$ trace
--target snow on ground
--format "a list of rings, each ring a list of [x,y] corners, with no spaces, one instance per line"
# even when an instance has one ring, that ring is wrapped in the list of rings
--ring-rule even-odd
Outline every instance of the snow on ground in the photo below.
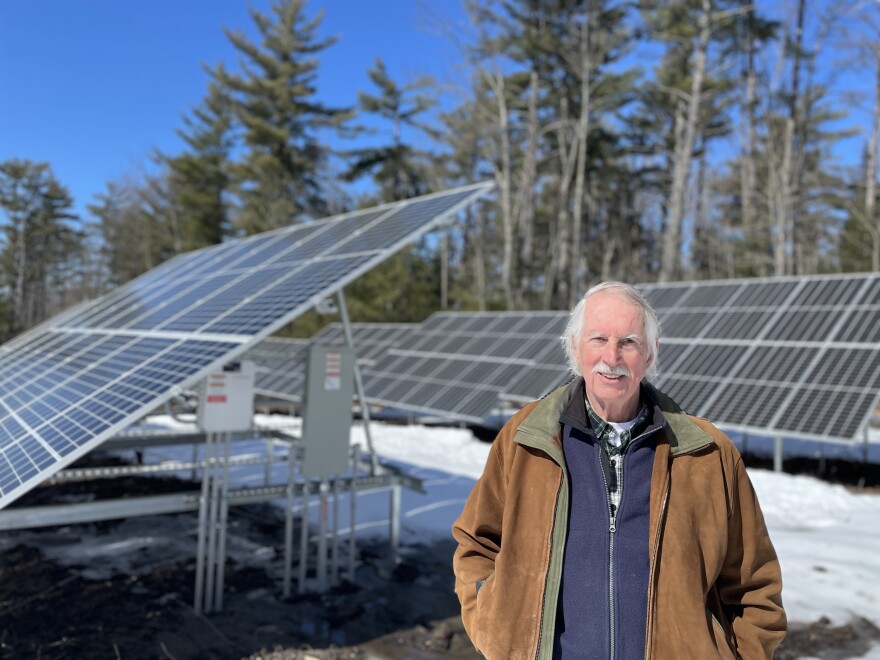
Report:
[[[880,494],[858,493],[808,477],[751,469],[749,473],[757,493],[783,569],[784,601],[791,622],[812,622],[824,616],[839,626],[856,616],[863,616],[880,626]],[[425,494],[404,490],[402,494],[402,542],[425,541],[426,537],[449,536],[449,530],[483,468],[491,445],[477,440],[467,429],[371,424],[373,445],[383,461],[403,468],[410,474],[424,480]],[[362,533],[386,535],[388,523],[388,492],[368,491],[357,494],[357,529]],[[256,420],[257,425],[298,431],[300,421],[285,417],[260,415]],[[233,482],[253,484],[263,479],[262,467],[238,468],[232,472]],[[161,453],[161,457],[188,461],[189,448],[160,447],[149,451]],[[265,452],[264,441],[237,443],[236,454]],[[352,442],[366,447],[366,438],[362,424],[352,429]],[[343,497],[341,525],[346,532],[348,504]],[[158,426],[171,425],[167,418],[153,418]],[[880,646],[876,656],[864,656],[880,659]]]
[[[783,569],[784,602],[791,621],[810,622],[826,616],[836,624],[843,624],[855,616],[864,616],[880,626],[880,495],[855,493],[841,486],[829,484],[810,477],[779,474],[764,470],[749,470]],[[420,466],[429,467],[469,478],[460,499],[462,503],[482,470],[490,445],[475,440],[468,430],[415,427],[390,427],[377,425],[373,438],[379,455]],[[362,427],[353,429],[353,441],[361,441]]]

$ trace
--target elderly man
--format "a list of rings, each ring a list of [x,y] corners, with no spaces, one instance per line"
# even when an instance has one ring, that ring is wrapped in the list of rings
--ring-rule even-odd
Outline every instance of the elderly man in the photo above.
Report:
[[[689,416],[645,379],[656,370],[659,325],[655,312],[636,289],[616,281],[593,286],[573,311],[563,340],[575,380],[517,412],[497,436],[485,467],[452,531],[458,545],[453,562],[464,624],[476,648],[489,659],[746,659],[770,658],[786,631],[786,618],[782,607],[780,568],[742,459],[727,437],[706,420]]]

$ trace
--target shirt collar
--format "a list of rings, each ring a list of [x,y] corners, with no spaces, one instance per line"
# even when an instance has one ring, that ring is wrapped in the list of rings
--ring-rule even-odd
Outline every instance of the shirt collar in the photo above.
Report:
[[[595,438],[601,438],[608,429],[611,423],[601,418],[592,408],[588,400],[585,395],[584,401],[587,418],[593,430]],[[635,419],[635,423],[631,426],[629,430],[631,434],[642,426],[648,414],[648,408],[640,399],[639,410]]]

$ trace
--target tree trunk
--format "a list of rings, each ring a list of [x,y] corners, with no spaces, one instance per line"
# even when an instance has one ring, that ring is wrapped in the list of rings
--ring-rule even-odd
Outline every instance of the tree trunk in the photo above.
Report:
[[[786,118],[782,162],[780,171],[781,187],[780,203],[777,208],[776,231],[774,250],[775,258],[775,274],[781,276],[791,271],[793,265],[787,263],[786,249],[789,238],[793,232],[793,217],[795,206],[797,179],[794,170],[794,136],[798,121],[800,99],[799,95],[801,59],[803,44],[803,29],[806,4],[806,0],[799,0],[792,66],[792,79],[789,100],[789,112]]]
[[[543,309],[551,309],[554,304],[555,292],[560,292],[559,299],[568,302],[568,285],[569,259],[571,255],[571,215],[569,211],[571,184],[575,174],[576,160],[574,149],[578,146],[567,139],[570,116],[567,98],[563,94],[559,103],[559,112],[558,127],[556,131],[557,149],[559,156],[559,180],[556,198],[557,203],[555,231],[551,230],[552,238],[550,242],[551,251],[543,295]]]
[[[755,15],[755,7],[747,1],[747,14],[745,19],[746,34],[745,104],[742,109],[741,154],[741,188],[743,233],[745,240],[746,256],[749,262],[759,262],[758,248],[762,243],[762,237],[756,221],[755,202],[757,186],[755,168],[755,157],[757,141],[755,126],[756,76],[754,59],[755,51],[754,19]],[[763,261],[760,261],[756,274],[763,276],[767,274]]]
[[[580,111],[575,136],[577,148],[576,168],[572,220],[571,253],[568,292],[568,308],[574,307],[582,293],[582,280],[580,272],[582,245],[583,205],[585,194],[585,183],[587,156],[587,143],[590,127],[592,68],[590,23],[592,19],[591,11],[587,11],[580,29],[579,49],[580,73]]]
[[[502,279],[507,309],[516,310],[514,290],[514,221],[511,200],[511,151],[509,131],[509,117],[505,94],[506,92],[504,77],[499,71],[489,78],[495,97],[498,125],[499,151],[499,161],[495,166],[495,177],[499,192],[499,199],[502,215],[503,243]]]
[[[527,112],[527,142],[517,194],[516,214],[520,240],[520,279],[516,294],[516,302],[519,308],[525,308],[525,295],[532,285],[531,277],[533,254],[535,207],[535,192],[537,176],[538,129],[538,118],[537,107],[538,101],[539,79],[537,71],[532,69],[530,79]]]
[[[878,148],[880,144],[880,44],[875,49],[875,65],[876,69],[875,86],[875,99],[873,115],[871,140],[869,145],[866,172],[865,214],[872,236],[872,271],[880,271],[880,220],[875,219],[876,185]]]
[[[694,57],[692,78],[686,113],[676,113],[676,135],[672,182],[666,230],[662,244],[660,281],[668,281],[674,278],[679,271],[680,263],[681,231],[684,214],[687,187],[702,100],[702,91],[707,63],[710,32],[710,17],[712,6],[711,0],[702,0],[702,9],[698,19],[699,35]]]

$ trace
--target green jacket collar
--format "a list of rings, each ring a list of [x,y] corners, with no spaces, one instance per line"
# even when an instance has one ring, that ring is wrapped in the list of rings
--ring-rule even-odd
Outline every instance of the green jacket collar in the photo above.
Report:
[[[579,379],[575,378],[569,383],[558,388],[542,399],[520,424],[515,440],[524,444],[546,449],[548,442],[552,447],[551,455],[560,450],[556,438],[560,416],[571,397],[579,388]],[[642,386],[646,388],[648,396],[656,402],[655,409],[666,421],[665,433],[673,456],[688,453],[712,444],[714,440],[697,426],[675,401],[649,383],[644,382]],[[659,419],[655,413],[655,422]]]

